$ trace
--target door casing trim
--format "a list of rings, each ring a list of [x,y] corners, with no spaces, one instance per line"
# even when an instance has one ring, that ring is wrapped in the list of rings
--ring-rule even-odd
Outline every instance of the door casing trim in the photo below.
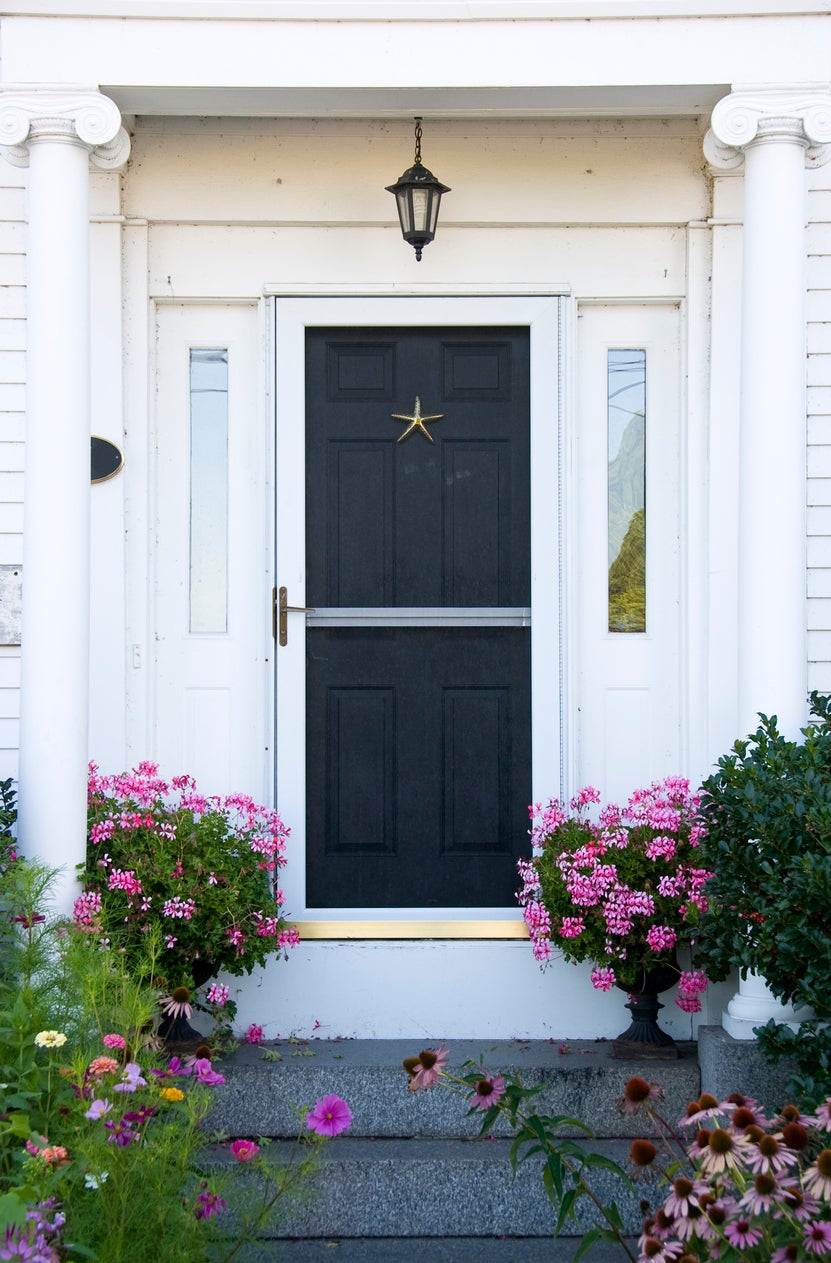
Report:
[[[305,539],[305,457],[303,444],[305,408],[305,328],[317,326],[517,326],[529,328],[531,356],[530,407],[531,442],[532,664],[532,798],[564,795],[569,706],[566,687],[565,630],[567,626],[562,483],[565,446],[563,391],[565,286],[553,286],[547,292],[501,287],[495,292],[425,291],[357,294],[334,290],[273,293],[276,498],[275,582],[289,587],[291,605],[305,605],[305,577],[300,540]],[[294,923],[304,939],[515,939],[527,936],[519,909],[429,908],[400,910],[400,916],[384,909],[322,909],[305,907],[305,667],[302,636],[295,635],[285,648],[275,648],[275,777],[281,814],[293,824],[290,859],[283,881],[288,909],[296,910]],[[546,700],[559,697],[559,706]]]

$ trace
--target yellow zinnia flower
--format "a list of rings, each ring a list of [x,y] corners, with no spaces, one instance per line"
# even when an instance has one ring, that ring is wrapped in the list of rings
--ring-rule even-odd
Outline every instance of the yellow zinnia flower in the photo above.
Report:
[[[184,1096],[183,1092],[179,1089],[174,1087],[168,1087],[160,1089],[160,1096],[164,1099],[170,1102],[177,1102],[183,1100]]]
[[[67,1037],[65,1034],[54,1030],[45,1030],[38,1033],[34,1039],[35,1044],[40,1047],[57,1048],[61,1047],[66,1043]]]

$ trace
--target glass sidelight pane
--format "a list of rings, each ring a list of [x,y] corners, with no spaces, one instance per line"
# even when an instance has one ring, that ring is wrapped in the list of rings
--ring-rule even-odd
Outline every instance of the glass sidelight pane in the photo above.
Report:
[[[227,534],[228,514],[228,349],[191,349],[190,358],[190,632],[214,633],[227,631],[228,548]]]
[[[643,349],[608,350],[608,631],[613,632],[646,632],[645,467],[646,354]]]

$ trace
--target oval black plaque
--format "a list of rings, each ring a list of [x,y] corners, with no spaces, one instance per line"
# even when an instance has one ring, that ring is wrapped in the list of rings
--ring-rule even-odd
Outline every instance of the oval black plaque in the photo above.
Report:
[[[91,480],[93,484],[102,482],[112,477],[120,471],[123,466],[123,455],[119,448],[109,441],[93,435],[91,441]]]

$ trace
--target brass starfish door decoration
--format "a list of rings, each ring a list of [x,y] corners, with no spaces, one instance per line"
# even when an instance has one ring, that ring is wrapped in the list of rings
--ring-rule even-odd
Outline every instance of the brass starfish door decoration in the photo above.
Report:
[[[443,418],[444,414],[436,414],[429,416],[422,416],[420,398],[416,395],[415,400],[414,411],[413,415],[391,414],[392,418],[409,422],[408,427],[402,432],[397,441],[400,442],[416,430],[420,430],[430,442],[434,442],[433,437],[426,428],[426,423]]]

